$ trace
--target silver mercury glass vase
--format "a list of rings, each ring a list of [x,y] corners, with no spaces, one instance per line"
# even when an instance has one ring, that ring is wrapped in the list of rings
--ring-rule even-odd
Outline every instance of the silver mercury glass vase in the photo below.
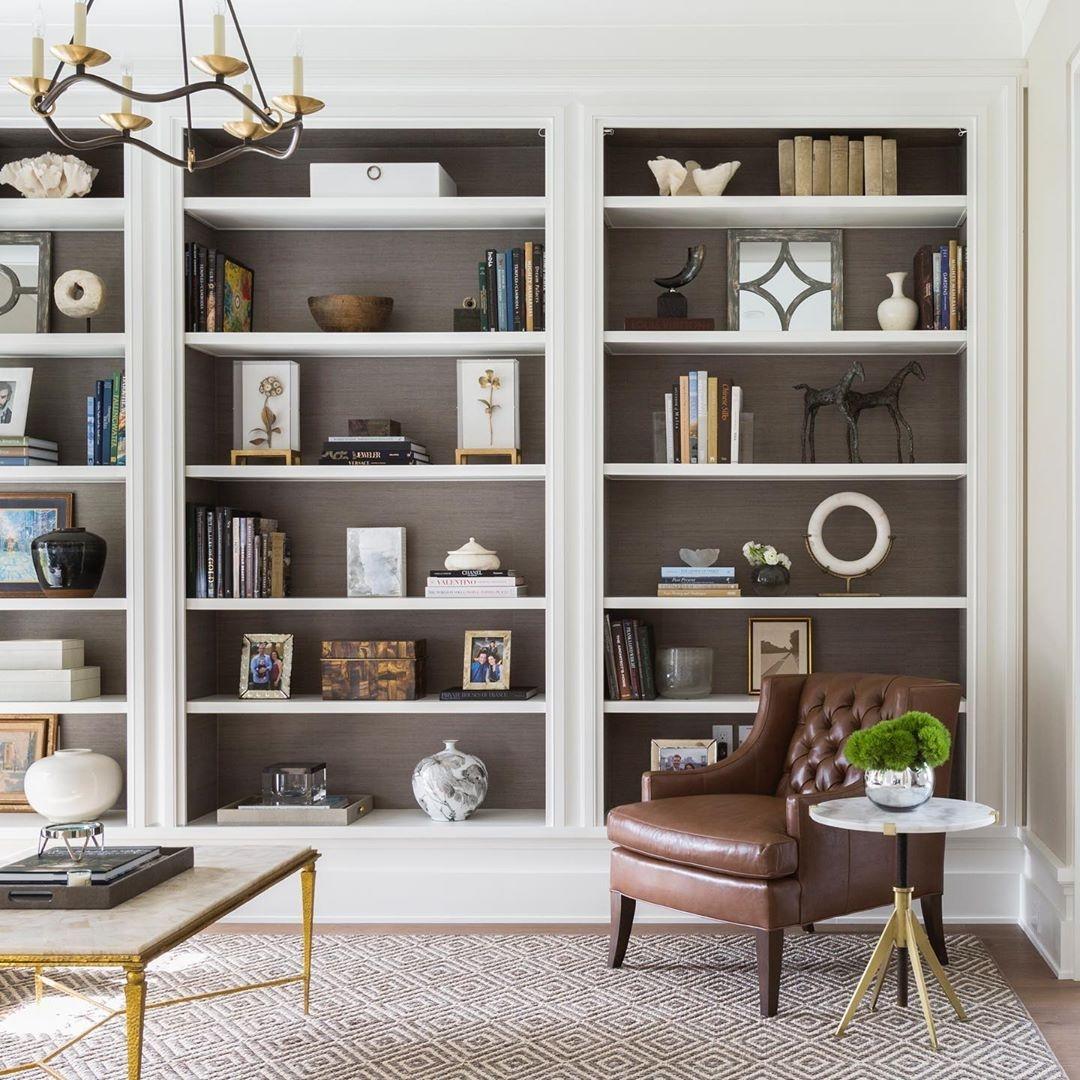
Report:
[[[487,793],[488,779],[486,767],[482,760],[457,748],[457,739],[446,740],[444,749],[423,759],[416,765],[412,778],[412,787],[417,803],[432,820],[439,822],[463,821],[472,816],[482,803]]]
[[[934,787],[934,770],[927,765],[923,764],[916,767],[899,770],[867,770],[864,776],[866,796],[876,805],[888,811],[911,811],[932,798]]]

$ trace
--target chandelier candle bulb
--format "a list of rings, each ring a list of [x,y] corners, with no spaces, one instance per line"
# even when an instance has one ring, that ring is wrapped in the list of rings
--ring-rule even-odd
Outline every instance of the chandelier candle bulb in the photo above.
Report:
[[[80,0],[74,4],[74,16],[73,39],[72,44],[79,46],[86,46],[87,4]]]
[[[32,65],[32,78],[44,78],[44,21],[41,9],[39,4],[33,30],[33,34],[31,43]]]
[[[133,85],[133,76],[132,69],[129,65],[124,65],[121,81],[125,90],[131,90]],[[132,114],[132,101],[131,97],[125,95],[120,98],[120,112],[124,114]]]
[[[217,0],[213,7],[212,30],[212,54],[218,56],[225,55],[225,20],[223,8],[221,2]]]
[[[242,118],[245,123],[249,123],[253,121],[253,114],[251,108],[244,104]],[[243,87],[243,94],[248,100],[253,100],[253,88],[251,83],[245,83]]]
[[[294,43],[294,54],[292,60],[292,67],[293,77],[292,92],[294,96],[299,97],[303,95],[304,89],[303,43],[301,34],[297,33]]]

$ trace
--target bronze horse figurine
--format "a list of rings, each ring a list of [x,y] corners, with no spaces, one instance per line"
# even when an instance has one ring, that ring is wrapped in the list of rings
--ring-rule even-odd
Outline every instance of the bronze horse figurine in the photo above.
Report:
[[[913,359],[899,370],[885,386],[876,391],[863,393],[849,390],[846,396],[847,414],[854,418],[854,424],[848,423],[848,441],[849,461],[861,462],[858,439],[858,420],[863,410],[879,407],[886,408],[892,418],[896,432],[898,462],[904,462],[901,440],[901,427],[906,435],[909,463],[915,463],[912,428],[900,410],[899,398],[905,379],[912,374],[924,382],[926,377],[920,364]]]
[[[856,360],[841,379],[833,386],[820,389],[814,388],[805,383],[795,384],[794,389],[804,390],[804,415],[802,431],[802,462],[816,462],[815,429],[817,411],[823,406],[836,405],[847,423],[849,449],[853,440],[857,454],[858,434],[855,415],[848,405],[851,385],[855,378],[864,379],[865,373],[862,364]]]

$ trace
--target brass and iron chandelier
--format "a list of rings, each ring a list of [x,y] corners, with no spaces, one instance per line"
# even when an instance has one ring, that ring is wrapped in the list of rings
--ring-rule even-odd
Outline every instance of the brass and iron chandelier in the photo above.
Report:
[[[109,54],[87,43],[87,16],[95,0],[77,0],[74,5],[74,30],[70,42],[51,46],[51,53],[60,61],[51,79],[44,78],[44,30],[40,16],[32,37],[32,71],[30,75],[9,78],[10,85],[30,98],[31,111],[41,118],[59,142],[72,150],[85,151],[120,145],[134,145],[178,167],[193,171],[217,166],[249,151],[280,160],[290,157],[299,143],[304,117],[325,107],[323,102],[303,93],[303,55],[298,42],[293,59],[293,92],[267,100],[231,0],[214,0],[212,52],[189,56],[184,0],[178,0],[183,85],[161,93],[147,93],[134,90],[130,71],[124,70],[120,84],[88,71],[110,62]],[[54,118],[59,100],[68,90],[85,82],[119,94],[120,111],[101,114],[99,119],[114,132],[97,138],[79,139],[62,130]],[[208,91],[223,91],[237,100],[243,109],[241,119],[227,121],[223,126],[237,144],[215,154],[199,158],[195,145],[191,101],[194,95]],[[178,157],[133,136],[152,125],[152,119],[134,111],[133,102],[162,103],[185,98],[187,109],[183,157]],[[225,9],[226,7],[244,58],[227,55]],[[261,143],[264,138],[288,132],[290,141],[281,147]],[[249,73],[252,83],[246,83],[241,90],[225,81]],[[189,63],[209,78],[193,82],[189,79]],[[65,67],[75,71],[61,78]]]

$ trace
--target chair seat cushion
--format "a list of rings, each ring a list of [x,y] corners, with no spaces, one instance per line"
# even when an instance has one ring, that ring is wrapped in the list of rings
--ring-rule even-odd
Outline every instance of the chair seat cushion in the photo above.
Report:
[[[641,854],[681,864],[742,877],[765,879],[786,877],[795,873],[798,865],[798,848],[796,840],[787,834],[785,824],[785,800],[778,797],[758,795],[700,795],[662,799],[616,807],[608,815],[607,830],[609,839],[618,845]]]

